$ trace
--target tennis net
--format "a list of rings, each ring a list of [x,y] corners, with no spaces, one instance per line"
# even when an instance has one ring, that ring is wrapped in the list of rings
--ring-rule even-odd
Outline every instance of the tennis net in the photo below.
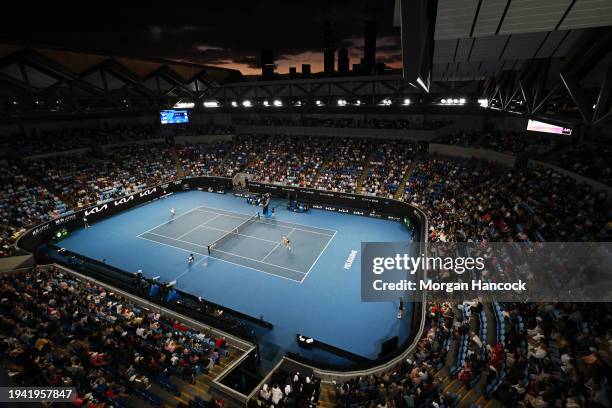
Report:
[[[216,246],[230,238],[234,236],[238,235],[247,227],[255,222],[259,221],[259,213],[256,213],[236,227],[229,231],[224,235],[219,238],[207,246],[208,254],[211,254]]]

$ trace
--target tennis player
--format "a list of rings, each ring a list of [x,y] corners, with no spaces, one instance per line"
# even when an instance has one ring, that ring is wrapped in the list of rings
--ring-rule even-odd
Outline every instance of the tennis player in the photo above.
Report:
[[[262,211],[265,217],[266,216],[267,218],[271,196],[268,192],[264,197],[263,200]]]
[[[290,251],[291,251],[291,242],[287,236],[283,236],[281,241],[282,245]]]
[[[170,210],[170,214],[171,214],[170,218],[173,219],[175,218],[176,212],[175,208],[172,207]]]
[[[187,260],[189,265],[189,266],[193,265],[195,259],[193,254],[190,254]]]

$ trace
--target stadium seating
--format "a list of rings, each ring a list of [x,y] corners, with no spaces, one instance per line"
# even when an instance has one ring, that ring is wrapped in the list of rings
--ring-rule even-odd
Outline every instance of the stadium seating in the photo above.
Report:
[[[39,269],[0,277],[0,325],[3,335],[0,341],[2,358],[11,360],[13,380],[30,385],[59,385],[76,387],[79,405],[102,403],[119,406],[129,406],[124,397],[136,397],[154,406],[162,406],[158,388],[177,396],[182,395],[176,382],[195,383],[196,378],[221,362],[228,353],[226,340],[190,328],[176,321],[168,320],[157,312],[143,309],[127,300],[108,292],[103,288],[51,268],[47,270]]]
[[[543,168],[507,169],[483,161],[428,155],[425,146],[389,140],[372,147],[367,139],[256,135],[239,135],[234,142],[178,145],[176,161],[169,146],[152,143],[106,148],[92,156],[75,155],[0,166],[2,231],[2,257],[14,254],[13,244],[16,236],[26,228],[75,209],[125,195],[151,185],[177,178],[179,166],[186,176],[251,174],[259,181],[387,197],[395,196],[420,207],[429,216],[429,241],[580,241],[609,240],[611,236],[606,194],[561,173]],[[340,406],[383,405],[454,406],[474,388],[476,398],[495,398],[506,406],[524,405],[609,406],[606,378],[609,368],[610,304],[429,304],[424,334],[410,359],[382,374],[352,379],[337,385],[336,403]],[[84,400],[111,401],[117,406],[129,405],[128,395],[157,406],[162,403],[157,392],[179,393],[178,381],[188,381],[213,363],[214,348],[207,338],[189,330],[176,334],[171,322],[139,314],[137,308],[95,288],[53,272],[28,273],[0,281],[3,330],[14,334],[3,339],[3,354],[19,362],[26,374],[43,383],[71,382]],[[553,162],[581,174],[610,184],[608,151],[578,145],[563,149]],[[466,132],[438,140],[447,143],[514,152],[525,152],[525,146],[499,145],[486,135]],[[150,138],[146,127],[107,128],[104,143]],[[24,156],[50,150],[39,137],[15,145]],[[66,141],[56,146],[58,150],[82,146],[76,139],[92,130],[67,131]],[[43,311],[20,292],[45,300],[48,307]],[[75,329],[86,334],[85,344],[72,344]],[[462,392],[444,390],[449,380],[462,383]],[[73,307],[54,296],[88,300]],[[281,386],[281,400],[295,397],[295,384],[289,394]],[[125,357],[129,363],[119,371],[112,363]],[[187,360],[165,346],[186,351]],[[199,133],[192,129],[175,131],[177,135]],[[133,354],[125,356],[127,338]],[[58,331],[58,327],[57,315],[66,317]],[[193,401],[194,406],[206,406],[205,401]],[[68,311],[82,317],[67,319]],[[262,406],[271,402],[260,395]],[[46,286],[57,289],[57,293],[45,291]],[[110,334],[105,340],[97,332]],[[34,354],[40,362],[32,364]]]

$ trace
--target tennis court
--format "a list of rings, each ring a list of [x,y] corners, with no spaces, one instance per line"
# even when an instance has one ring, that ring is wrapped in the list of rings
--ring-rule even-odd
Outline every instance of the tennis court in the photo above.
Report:
[[[401,344],[410,334],[409,319],[397,320],[397,304],[382,302],[361,302],[361,241],[396,242],[410,239],[410,234],[401,222],[314,209],[304,213],[297,213],[287,210],[285,201],[273,202],[275,214],[271,223],[262,220],[238,229],[239,233],[221,241],[208,257],[206,247],[250,218],[258,210],[242,197],[196,190],[182,192],[138,206],[71,233],[60,245],[68,250],[132,273],[141,270],[146,278],[157,277],[161,283],[176,281],[176,288],[207,300],[255,317],[261,316],[274,324],[274,329],[257,332],[264,361],[277,361],[285,352],[306,353],[319,361],[342,362],[327,353],[303,350],[296,342],[296,333],[302,333],[324,342],[369,358],[377,358],[382,341],[397,335]],[[279,243],[282,236],[288,234],[292,242],[291,253]],[[195,254],[195,262],[190,266],[186,260],[190,252]],[[176,219],[169,221],[171,207],[177,210]],[[347,266],[347,258],[356,253],[353,263]],[[360,325],[346,316],[359,316]]]
[[[238,213],[215,208],[200,206],[191,210],[138,235],[141,238],[188,252],[209,257],[209,263],[217,261],[229,263],[301,283],[305,278],[335,236],[336,231],[280,221],[273,218],[258,217],[255,213],[251,214]],[[282,236],[291,240],[291,251],[281,244]]]

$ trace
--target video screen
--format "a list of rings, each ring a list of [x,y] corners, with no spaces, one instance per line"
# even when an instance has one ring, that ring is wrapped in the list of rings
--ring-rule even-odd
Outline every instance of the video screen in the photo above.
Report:
[[[189,116],[187,110],[164,110],[160,112],[160,116],[161,124],[170,124],[189,123]]]
[[[532,131],[557,134],[568,135],[572,135],[572,129],[568,127],[564,127],[551,124],[543,122],[530,119],[528,122],[527,130]]]

